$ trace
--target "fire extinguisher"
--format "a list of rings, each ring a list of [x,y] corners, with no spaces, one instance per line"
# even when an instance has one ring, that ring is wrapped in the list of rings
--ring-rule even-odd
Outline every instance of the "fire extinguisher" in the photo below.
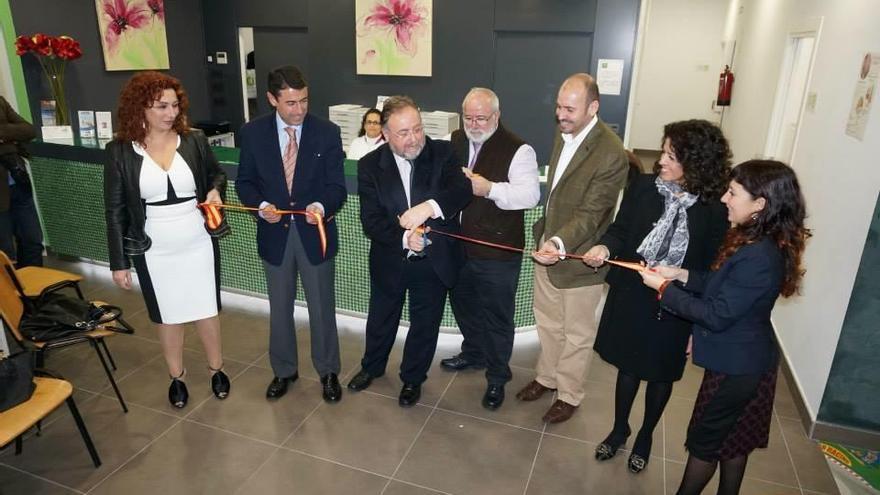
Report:
[[[718,91],[716,105],[719,106],[730,106],[733,85],[735,78],[728,65],[726,65],[724,69],[720,74]]]

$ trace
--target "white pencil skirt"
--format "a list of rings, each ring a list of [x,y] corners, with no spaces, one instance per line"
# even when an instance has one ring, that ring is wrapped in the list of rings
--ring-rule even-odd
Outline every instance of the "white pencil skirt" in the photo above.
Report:
[[[152,241],[151,247],[144,255],[132,257],[150,318],[154,323],[173,324],[186,323],[218,315],[219,305],[219,252],[217,241],[209,236],[204,226],[204,218],[197,206],[196,199],[185,202],[171,205],[153,206],[147,204],[145,231]]]

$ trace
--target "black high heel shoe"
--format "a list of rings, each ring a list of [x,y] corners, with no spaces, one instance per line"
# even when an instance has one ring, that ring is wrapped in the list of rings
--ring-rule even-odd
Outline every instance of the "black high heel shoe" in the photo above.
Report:
[[[231,386],[228,376],[222,371],[222,365],[219,369],[215,369],[208,366],[209,370],[212,371],[211,384],[212,390],[216,398],[223,400],[228,396]]]
[[[608,460],[614,457],[619,449],[626,441],[630,434],[630,430],[628,428],[627,431],[624,435],[616,435],[615,432],[610,433],[603,442],[598,445],[595,450],[595,458],[600,461]]]
[[[184,369],[178,377],[170,376],[171,382],[168,393],[168,397],[169,401],[173,407],[180,409],[186,406],[188,399],[188,391],[185,382],[181,380],[187,371]]]

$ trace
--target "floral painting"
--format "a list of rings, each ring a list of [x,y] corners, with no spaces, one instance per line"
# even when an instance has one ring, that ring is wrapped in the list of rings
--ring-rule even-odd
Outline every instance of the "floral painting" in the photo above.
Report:
[[[126,70],[169,69],[169,60],[166,35],[164,0],[95,0],[106,71]]]
[[[357,74],[370,75],[420,76],[432,76],[432,0],[356,0],[356,58]]]

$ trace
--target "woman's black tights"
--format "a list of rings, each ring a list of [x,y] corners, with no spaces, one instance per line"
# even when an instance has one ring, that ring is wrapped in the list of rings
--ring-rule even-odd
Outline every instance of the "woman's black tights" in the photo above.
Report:
[[[650,452],[653,432],[662,415],[666,405],[671,395],[673,383],[649,381],[646,386],[645,401],[645,413],[643,423],[633,447],[634,451],[646,458]],[[623,443],[630,432],[628,421],[634,400],[641,382],[637,377],[618,371],[615,393],[615,420],[611,436],[614,443]]]
[[[712,478],[719,463],[715,461],[704,461],[690,455],[688,459],[683,478],[676,494],[681,495],[699,495]],[[744,455],[730,460],[720,461],[721,473],[717,495],[735,495],[739,493],[740,488],[746,467],[748,455]]]

